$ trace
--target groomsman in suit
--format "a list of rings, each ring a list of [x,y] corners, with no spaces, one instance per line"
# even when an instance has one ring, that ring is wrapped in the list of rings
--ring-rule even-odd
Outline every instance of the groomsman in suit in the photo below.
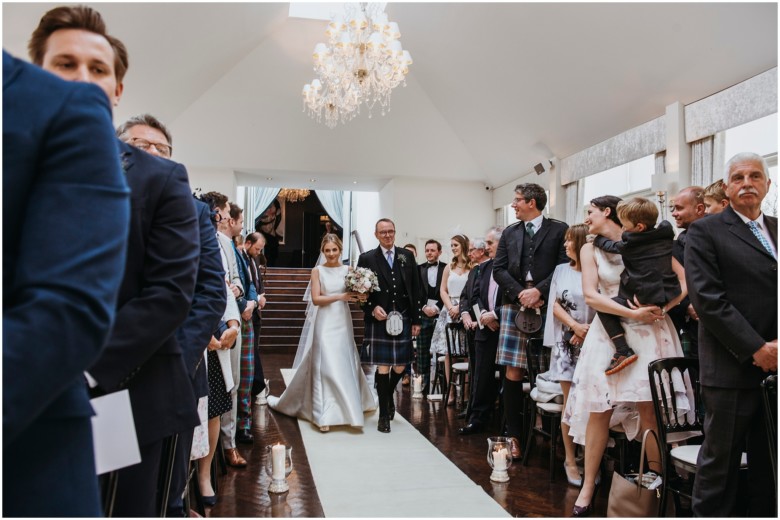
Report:
[[[489,419],[498,395],[498,383],[495,377],[496,365],[495,360],[500,326],[499,317],[501,299],[498,285],[493,276],[493,261],[503,228],[494,226],[488,231],[484,244],[486,255],[480,258],[478,266],[471,271],[476,271],[475,281],[468,304],[472,309],[468,319],[474,314],[473,305],[477,304],[481,312],[474,321],[475,327],[475,345],[473,358],[472,401],[467,419],[467,425],[459,429],[459,435],[468,435],[482,431]],[[480,329],[476,319],[483,325]],[[465,311],[462,315],[466,320]]]
[[[95,86],[67,82],[3,52],[3,310],[3,517],[102,516],[94,460],[91,418],[92,412],[82,372],[99,357],[115,318],[117,298],[125,263],[130,210],[129,191],[121,168],[111,121],[111,109],[105,93]],[[42,254],[39,237],[45,237],[46,249]]]
[[[687,237],[687,230],[693,222],[705,216],[705,206],[703,198],[703,189],[698,186],[691,186],[681,190],[672,201],[672,215],[678,228],[682,229],[673,244],[672,254],[683,267],[685,266],[684,250]],[[685,356],[698,359],[698,317],[695,310],[691,304],[688,295],[678,305],[669,310],[669,314],[681,339]]]
[[[423,377],[423,392],[426,396],[429,392],[431,356],[430,349],[435,324],[443,305],[440,293],[443,273],[447,264],[438,260],[443,250],[438,240],[430,239],[426,241],[424,253],[427,261],[419,265],[420,280],[423,293],[423,301],[420,331],[416,341],[417,349],[417,373]],[[434,300],[435,304],[427,305]]]
[[[731,158],[725,168],[726,193],[731,203],[723,212],[696,221],[689,227],[685,250],[687,283],[692,303],[699,317],[699,351],[701,391],[705,411],[704,440],[698,457],[692,504],[695,516],[725,516],[734,514],[741,455],[746,446],[748,465],[749,497],[748,516],[775,516],[776,494],[769,443],[777,440],[768,438],[760,383],[770,374],[776,374],[778,362],[777,333],[778,329],[777,218],[762,213],[761,204],[769,188],[768,165],[761,155],[743,152]]]
[[[117,140],[120,156],[131,191],[131,218],[126,264],[118,299],[116,320],[104,352],[88,370],[88,379],[96,394],[128,389],[142,458],[141,463],[120,470],[114,512],[118,516],[153,516],[158,514],[156,498],[163,439],[190,430],[199,423],[193,392],[180,345],[174,333],[187,318],[193,297],[200,250],[198,222],[185,168],[179,164],[159,158]],[[123,91],[122,79],[127,69],[128,55],[122,42],[108,34],[100,13],[88,7],[56,7],[45,14],[31,37],[29,48],[32,61],[66,80],[95,83],[103,89],[113,105],[117,105]]]
[[[519,222],[506,228],[501,237],[493,264],[493,276],[498,284],[502,294],[499,343],[497,351],[496,363],[506,367],[503,383],[504,410],[508,436],[512,438],[512,456],[519,459],[520,453],[518,439],[521,433],[522,382],[527,368],[527,342],[531,339],[542,338],[543,328],[531,336],[520,333],[515,324],[515,319],[521,307],[540,310],[542,321],[546,315],[546,307],[552,274],[557,265],[568,261],[564,246],[564,235],[568,227],[565,223],[544,217],[542,213],[547,203],[547,197],[543,188],[537,184],[517,184],[512,205]]]
[[[380,413],[377,431],[390,433],[390,422],[394,416],[393,389],[401,378],[405,365],[411,361],[412,349],[412,336],[418,336],[420,331],[422,299],[419,270],[412,255],[407,249],[395,247],[395,226],[392,220],[383,217],[375,224],[375,235],[381,245],[375,249],[361,254],[358,261],[358,267],[368,268],[377,274],[380,290],[371,292],[364,307],[365,333],[361,357],[363,363],[377,365],[375,377]],[[401,314],[401,329],[396,335],[387,330],[389,316],[391,328],[395,321],[393,311]]]
[[[192,304],[186,320],[176,332],[177,339],[182,348],[186,367],[189,373],[196,399],[205,407],[205,399],[208,394],[208,383],[204,359],[205,351],[223,314],[226,303],[226,292],[224,284],[224,275],[219,248],[214,232],[210,208],[203,202],[194,200],[198,217],[200,246],[200,255]],[[116,135],[123,141],[158,157],[170,159],[172,152],[172,137],[166,126],[154,116],[145,114],[131,118],[117,128]],[[194,430],[180,434],[177,443],[166,517],[185,516],[182,495],[186,487]]]

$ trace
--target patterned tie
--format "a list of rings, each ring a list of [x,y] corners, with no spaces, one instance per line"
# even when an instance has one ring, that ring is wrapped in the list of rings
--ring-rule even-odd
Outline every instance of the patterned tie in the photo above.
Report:
[[[392,270],[393,264],[393,255],[392,250],[388,250],[386,254],[387,256],[387,260],[390,267]]]
[[[528,234],[530,238],[533,238],[534,234],[535,234],[533,222],[528,222],[526,225],[526,229]]]
[[[759,228],[756,221],[748,221],[748,226],[759,241],[769,253],[773,258],[776,258],[773,251],[771,246],[768,241]]]

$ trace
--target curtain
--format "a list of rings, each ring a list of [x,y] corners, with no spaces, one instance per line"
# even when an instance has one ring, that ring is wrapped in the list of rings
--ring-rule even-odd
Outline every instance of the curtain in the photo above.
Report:
[[[351,229],[352,231],[351,221],[350,192],[339,190],[316,190],[315,193],[330,219],[343,230],[343,244],[342,259],[349,259],[350,246],[351,242]]]
[[[584,215],[582,214],[579,196],[579,189],[580,181],[575,181],[564,186],[565,198],[565,220],[567,223],[574,224],[582,222],[584,219]]]
[[[691,163],[691,184],[698,186],[705,187],[713,182],[714,139],[712,135],[691,143]]]
[[[277,196],[280,190],[279,188],[269,188],[250,186],[245,186],[245,193],[244,216],[244,226],[247,233],[255,232],[255,219],[266,210]]]
[[[666,151],[656,153],[654,158],[655,162],[654,173],[660,175],[665,174],[666,172],[665,163]]]

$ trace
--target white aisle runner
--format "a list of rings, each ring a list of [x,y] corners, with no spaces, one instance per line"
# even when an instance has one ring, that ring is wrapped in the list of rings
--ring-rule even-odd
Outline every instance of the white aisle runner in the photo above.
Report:
[[[397,412],[391,424],[392,432],[388,434],[377,432],[378,411],[365,415],[366,421],[363,431],[348,427],[332,427],[330,432],[322,433],[310,423],[302,420],[298,421],[313,477],[325,516],[334,517],[510,517],[508,513],[480,487],[471,480]],[[294,369],[283,369],[282,374],[286,385],[291,380]],[[486,461],[484,471],[490,471]]]

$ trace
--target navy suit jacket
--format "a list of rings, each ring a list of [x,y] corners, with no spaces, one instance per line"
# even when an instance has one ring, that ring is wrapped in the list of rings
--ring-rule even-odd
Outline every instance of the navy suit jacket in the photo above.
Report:
[[[157,157],[117,140],[131,193],[131,221],[126,267],[119,296],[116,322],[105,350],[89,371],[102,389],[109,392],[128,387],[139,443],[143,446],[199,424],[194,394],[179,342],[174,334],[188,316],[193,299],[200,249],[198,222],[185,168],[180,164]]]
[[[210,206],[198,200],[194,200],[198,217],[200,244],[200,256],[192,305],[185,321],[176,332],[176,339],[183,349],[184,360],[192,382],[196,397],[208,396],[208,385],[204,360],[204,352],[225,311],[226,297],[225,273],[222,264],[220,251],[211,219]]]
[[[3,432],[4,464],[12,465],[4,480],[4,511],[5,515],[82,516],[92,512],[81,503],[90,500],[79,493],[79,481],[94,480],[94,506],[99,506],[91,442],[90,416],[94,414],[88,400],[83,371],[99,356],[114,321],[117,296],[124,268],[129,220],[129,193],[117,153],[108,99],[97,86],[65,81],[3,53]],[[83,457],[46,457],[32,438],[37,431],[45,431],[50,445],[83,452]],[[39,485],[20,476],[22,469],[11,459],[17,455],[46,482],[46,504],[41,503]]]
[[[752,355],[768,341],[778,339],[778,283],[777,260],[772,257],[731,207],[727,207],[722,213],[701,218],[692,223],[688,230],[685,248],[685,272],[690,299],[699,317],[699,357],[702,385],[724,388],[757,388],[767,374],[752,364]],[[763,215],[773,242],[777,246],[777,218]]]

